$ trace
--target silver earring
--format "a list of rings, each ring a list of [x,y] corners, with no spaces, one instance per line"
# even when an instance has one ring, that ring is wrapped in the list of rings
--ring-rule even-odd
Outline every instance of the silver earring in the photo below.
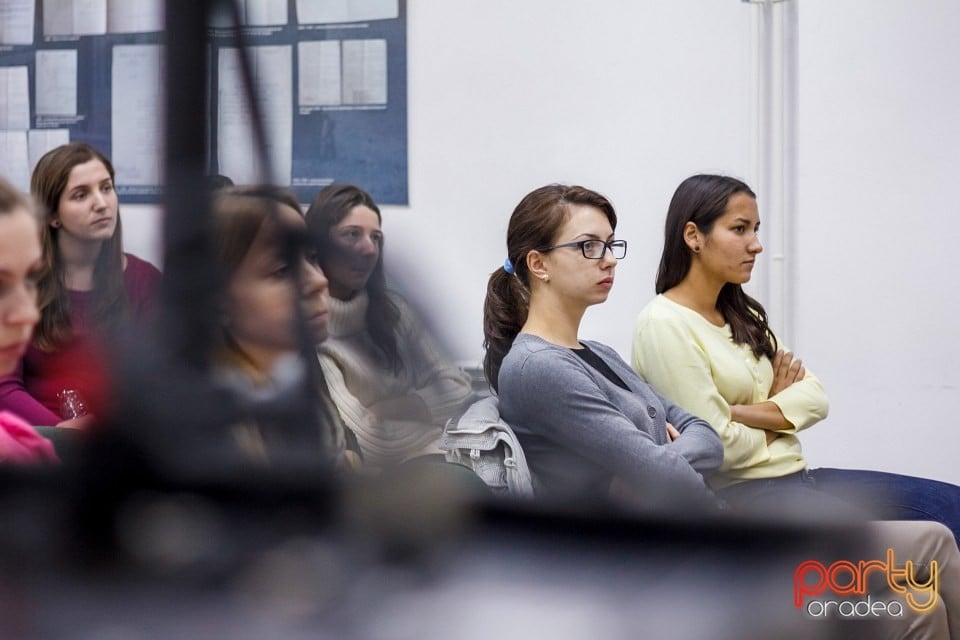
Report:
[[[547,282],[549,281],[549,275],[547,274],[545,274],[541,276],[542,281],[546,283]]]

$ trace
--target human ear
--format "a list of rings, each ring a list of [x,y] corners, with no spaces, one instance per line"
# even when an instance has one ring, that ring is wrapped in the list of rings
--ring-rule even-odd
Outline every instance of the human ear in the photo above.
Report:
[[[526,263],[528,271],[532,277],[541,280],[545,280],[549,279],[548,269],[545,263],[545,255],[539,251],[533,250],[526,254]]]
[[[690,221],[685,224],[683,231],[683,238],[685,243],[692,252],[699,253],[703,240],[700,230],[694,222]]]

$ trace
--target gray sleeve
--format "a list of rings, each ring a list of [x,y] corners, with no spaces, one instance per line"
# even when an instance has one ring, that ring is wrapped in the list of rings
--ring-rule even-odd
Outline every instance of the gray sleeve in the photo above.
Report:
[[[531,353],[501,381],[501,396],[505,382],[512,387],[509,393],[517,395],[517,416],[528,429],[564,448],[571,450],[632,484],[641,491],[665,491],[695,500],[712,499],[712,495],[697,472],[674,445],[658,445],[649,434],[637,428],[606,396],[575,356],[555,351]]]
[[[656,394],[666,410],[667,419],[681,433],[680,437],[671,444],[680,455],[690,463],[693,468],[702,473],[707,473],[717,470],[723,461],[723,445],[718,435],[707,422],[688,413],[665,398]]]
[[[679,453],[696,471],[703,473],[709,473],[719,468],[723,459],[723,445],[718,435],[706,421],[690,414],[661,395],[621,359],[614,349],[604,344],[591,342],[590,347],[605,356],[605,360],[623,377],[630,379],[636,384],[640,385],[644,394],[655,396],[665,410],[667,421],[674,425],[682,435],[670,445],[674,453]]]

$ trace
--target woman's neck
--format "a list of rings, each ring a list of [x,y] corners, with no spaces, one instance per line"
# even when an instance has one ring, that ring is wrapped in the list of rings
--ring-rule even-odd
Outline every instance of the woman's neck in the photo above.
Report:
[[[721,327],[727,321],[717,307],[717,303],[720,292],[725,283],[714,281],[704,277],[700,271],[691,266],[690,272],[678,284],[664,292],[665,297],[698,313],[710,322]]]
[[[68,290],[79,291],[88,291],[94,289],[94,272],[97,259],[100,254],[103,244],[103,240],[93,241],[81,241],[62,235],[58,239],[58,249],[63,266],[65,284]]]
[[[277,364],[285,353],[274,349],[262,348],[247,344],[237,344],[235,348],[228,350],[222,358],[227,365],[244,372],[257,387],[266,386],[271,380]]]
[[[359,291],[358,289],[353,289],[345,287],[342,287],[331,282],[329,288],[330,296],[338,300],[346,302],[351,300],[356,296]]]
[[[532,297],[527,318],[520,332],[531,334],[556,345],[572,348],[581,348],[578,338],[579,327],[585,308],[570,308],[554,298],[540,298]]]

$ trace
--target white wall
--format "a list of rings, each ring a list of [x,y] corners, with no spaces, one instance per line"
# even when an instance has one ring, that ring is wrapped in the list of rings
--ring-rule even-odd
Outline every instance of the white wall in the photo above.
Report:
[[[622,218],[617,234],[631,243],[609,303],[588,312],[582,335],[612,344],[628,357],[634,316],[652,295],[666,206],[677,183],[694,172],[718,171],[750,178],[750,13],[758,7],[735,0],[459,0],[408,3],[408,48],[410,207],[385,207],[388,269],[399,288],[422,304],[458,362],[477,365],[482,357],[481,311],[487,275],[505,258],[505,230],[511,210],[525,193],[550,181],[577,182],[608,194]],[[831,419],[803,436],[812,464],[899,470],[960,482],[960,465],[953,464],[954,421],[960,410],[953,320],[959,308],[948,259],[959,246],[951,188],[960,167],[960,76],[944,62],[960,60],[960,6],[953,0],[804,0],[799,6],[799,174],[794,267],[794,348],[826,383],[832,402]],[[150,238],[160,214],[152,207],[123,207],[129,237],[159,256]]]
[[[799,87],[799,193],[796,348],[827,386],[833,404],[829,420],[803,437],[805,449],[813,464],[865,467],[927,475],[960,483],[960,381],[957,321],[960,304],[955,278],[960,242],[957,189],[960,168],[960,4],[955,0],[804,0],[800,6]]]
[[[409,65],[410,209],[388,209],[385,222],[390,273],[399,274],[403,288],[428,300],[457,360],[477,365],[482,357],[482,304],[488,275],[505,259],[505,231],[511,211],[527,191],[551,182],[576,182],[605,193],[617,208],[621,222],[616,234],[631,243],[609,303],[588,313],[583,335],[611,343],[628,356],[633,318],[653,292],[653,280],[661,246],[663,218],[669,198],[679,181],[699,169],[747,170],[747,71],[749,33],[748,6],[733,0],[642,1],[536,0],[409,2]]]

